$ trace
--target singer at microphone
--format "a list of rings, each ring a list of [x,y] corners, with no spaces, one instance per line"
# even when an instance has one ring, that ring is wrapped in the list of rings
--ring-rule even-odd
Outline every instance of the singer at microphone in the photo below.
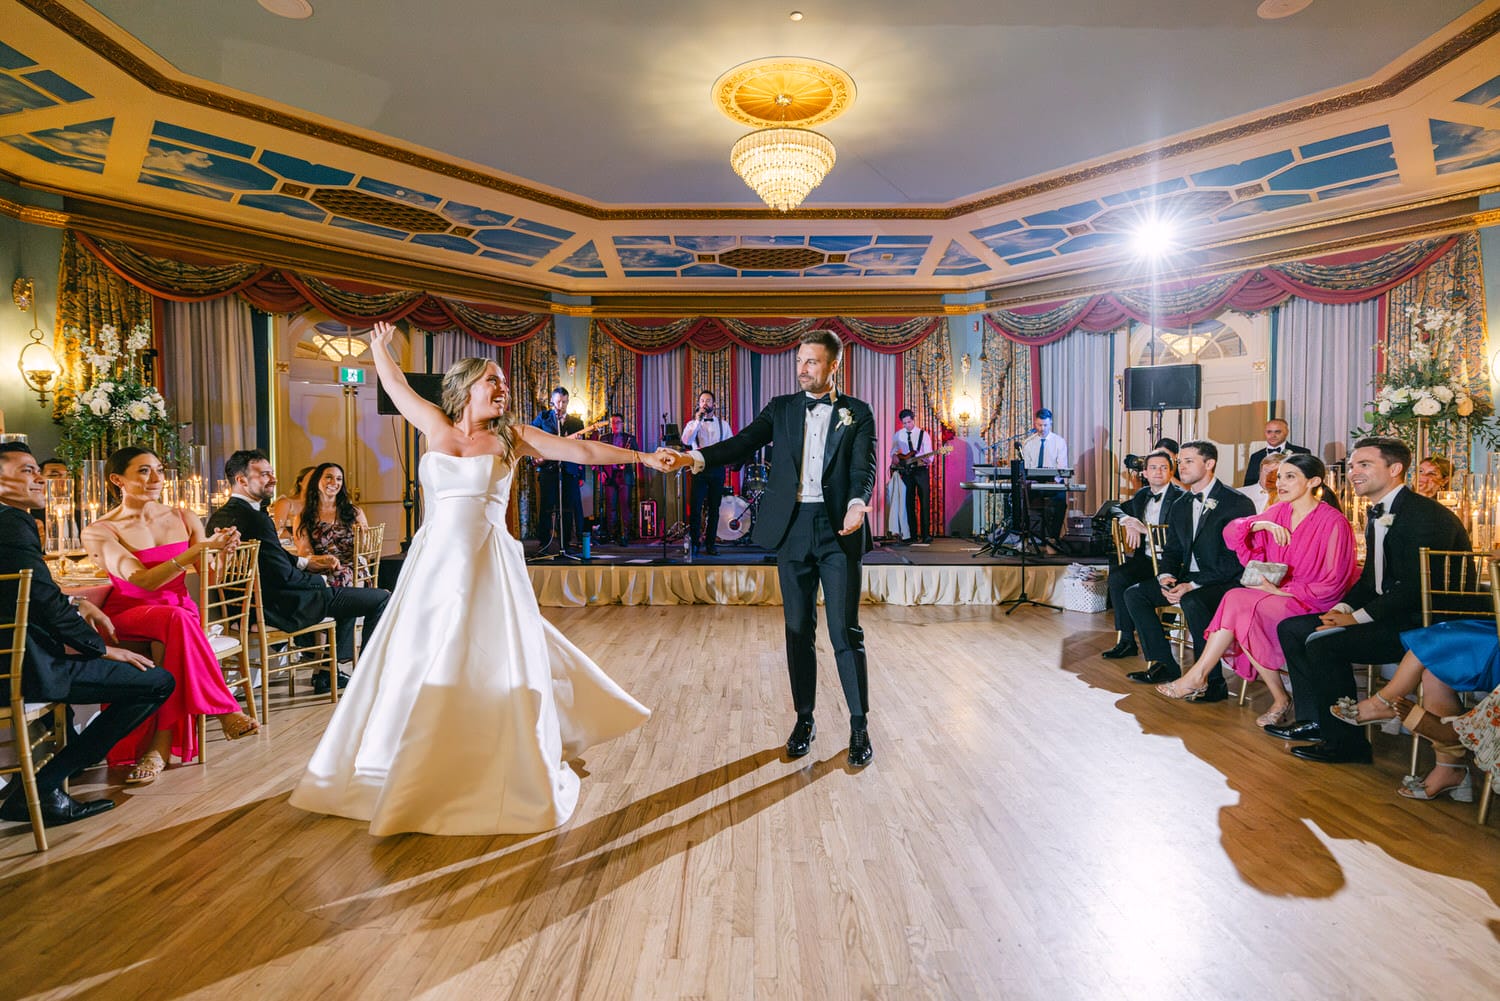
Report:
[[[723,466],[708,467],[694,476],[688,520],[690,538],[694,552],[699,549],[706,533],[706,552],[714,555],[717,551],[718,512],[724,490],[725,470]],[[716,396],[711,390],[700,391],[694,417],[685,426],[682,437],[685,452],[720,443],[733,435],[729,423],[716,416]]]

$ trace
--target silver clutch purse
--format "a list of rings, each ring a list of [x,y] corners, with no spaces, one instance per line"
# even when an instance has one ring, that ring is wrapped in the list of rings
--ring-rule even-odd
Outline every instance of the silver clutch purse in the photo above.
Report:
[[[1256,587],[1266,582],[1278,587],[1288,574],[1289,566],[1285,563],[1255,560],[1251,560],[1245,567],[1240,581],[1241,585],[1248,587]]]

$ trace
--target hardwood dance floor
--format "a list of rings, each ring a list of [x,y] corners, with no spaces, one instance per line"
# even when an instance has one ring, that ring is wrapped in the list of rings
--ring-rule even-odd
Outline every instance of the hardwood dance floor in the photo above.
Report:
[[[643,729],[589,753],[579,810],[562,830],[526,838],[371,837],[359,823],[296,812],[285,800],[331,711],[324,703],[274,712],[269,734],[230,745],[215,737],[208,766],[177,767],[143,790],[111,790],[122,802],[111,814],[53,832],[53,850],[34,856],[26,827],[0,830],[0,997],[200,998],[875,999],[1494,998],[1500,990],[1500,827],[1478,828],[1473,805],[1407,802],[1394,794],[1408,745],[1383,737],[1374,767],[1304,764],[1254,727],[1255,707],[1171,704],[1122,678],[1126,669],[1096,657],[1114,638],[1104,617],[967,607],[865,608],[871,654],[873,766],[858,775],[845,769],[846,713],[825,649],[818,737],[810,757],[787,763],[779,750],[790,724],[778,608],[690,607],[551,609],[546,614],[656,713]]]

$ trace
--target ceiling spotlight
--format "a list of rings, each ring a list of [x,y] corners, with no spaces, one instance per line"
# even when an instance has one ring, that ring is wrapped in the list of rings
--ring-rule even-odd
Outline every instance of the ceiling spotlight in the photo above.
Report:
[[[1137,256],[1156,258],[1163,256],[1174,248],[1175,234],[1173,228],[1162,220],[1153,218],[1142,221],[1132,234],[1132,243]]]
[[[794,22],[799,22],[803,20],[804,16],[803,12],[793,10],[789,15],[789,19]]]
[[[259,4],[266,10],[281,17],[291,19],[305,19],[311,17],[314,12],[310,2],[306,0],[258,0]]]
[[[1299,13],[1310,5],[1313,0],[1262,0],[1257,9],[1257,13],[1260,18],[1267,20],[1281,19]]]

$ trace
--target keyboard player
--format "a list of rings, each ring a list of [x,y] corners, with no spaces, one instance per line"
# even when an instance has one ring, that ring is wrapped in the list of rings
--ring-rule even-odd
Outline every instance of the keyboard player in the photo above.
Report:
[[[1036,410],[1033,421],[1033,433],[1021,443],[1021,455],[1024,465],[1028,470],[1040,468],[1059,469],[1071,467],[1067,440],[1053,431],[1053,415],[1049,408]],[[1047,544],[1055,546],[1061,533],[1067,506],[1066,493],[1061,491],[1051,492],[1032,491],[1027,498],[1029,510],[1041,514],[1042,535]]]

